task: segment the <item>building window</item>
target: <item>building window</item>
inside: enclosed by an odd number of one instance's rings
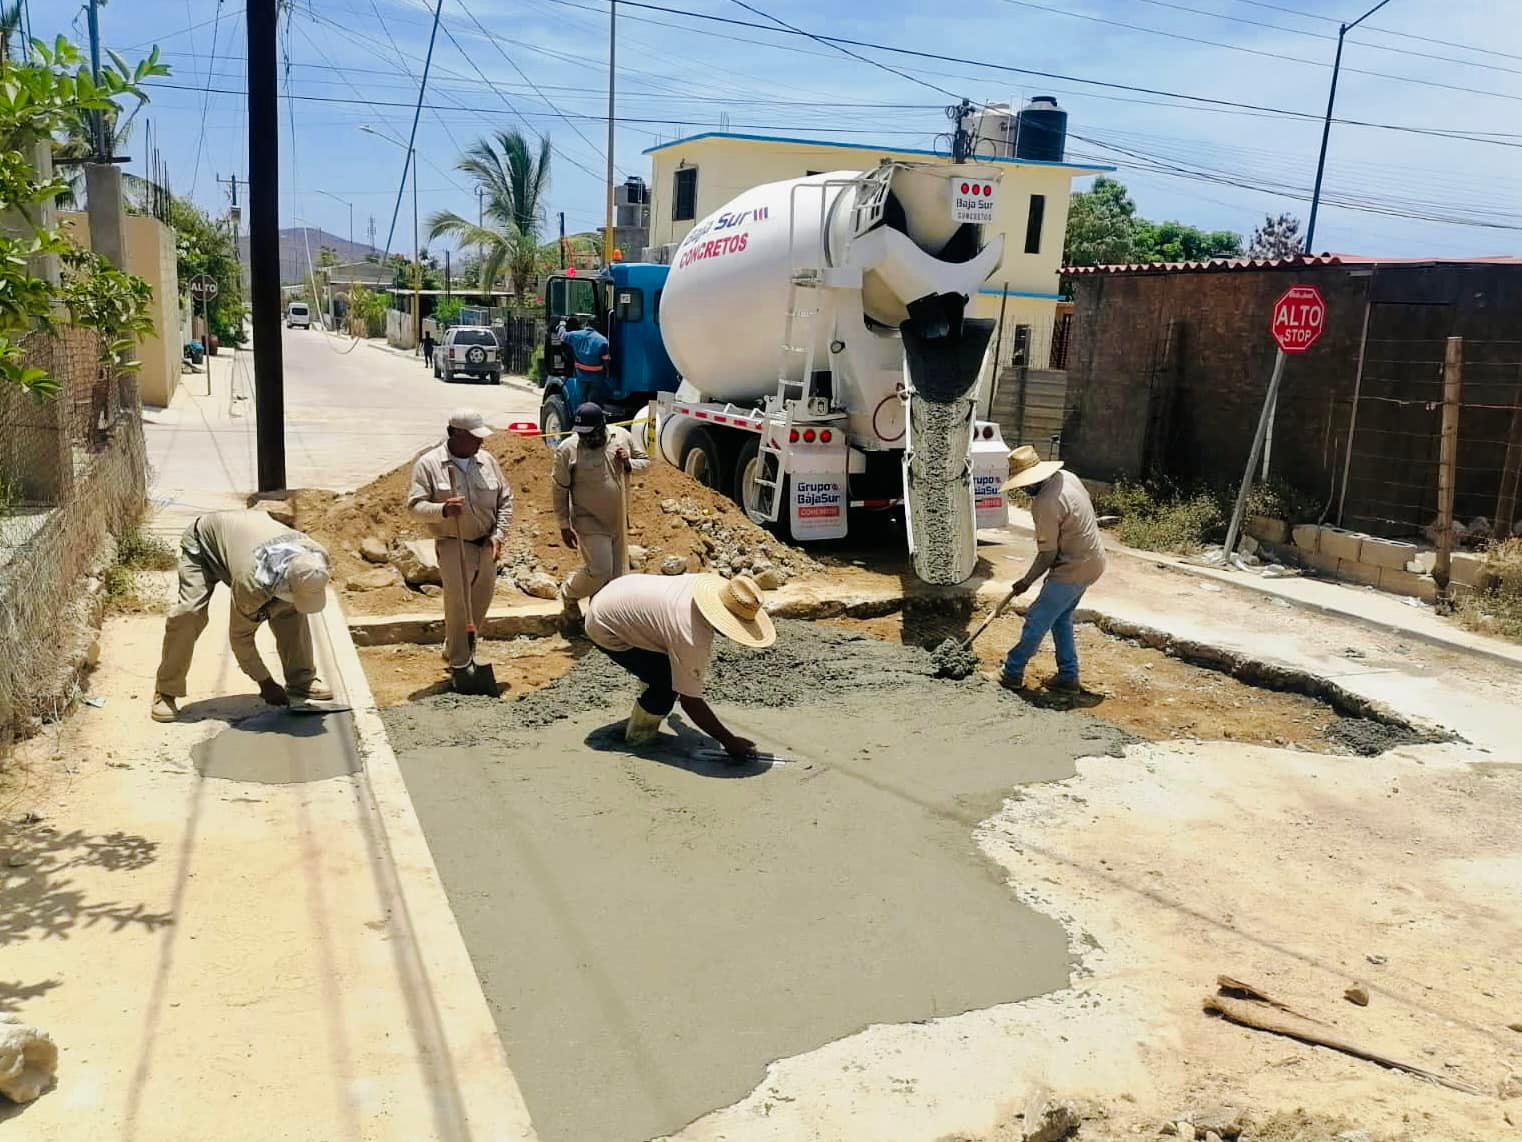
[[[674,171],[674,196],[672,221],[694,220],[696,212],[697,167],[686,167]]]
[[[1024,252],[1028,254],[1036,254],[1040,252],[1041,233],[1044,217],[1045,195],[1032,195],[1030,199],[1024,248]]]

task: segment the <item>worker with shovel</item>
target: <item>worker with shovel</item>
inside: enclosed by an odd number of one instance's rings
[[[585,622],[586,635],[603,652],[646,684],[626,723],[625,740],[630,745],[647,744],[656,738],[662,721],[678,701],[693,724],[716,739],[731,758],[743,761],[756,755],[755,743],[728,730],[703,698],[704,680],[710,661],[715,631],[747,648],[765,648],[775,642],[776,632],[770,616],[762,609],[762,591],[750,577],[739,574],[729,581],[716,574],[669,576],[636,574],[619,577],[591,598]]]
[[[628,572],[628,480],[630,473],[646,470],[650,464],[644,448],[625,428],[607,425],[603,408],[588,401],[575,410],[572,433],[555,448],[552,467],[552,499],[563,543],[580,552],[584,563],[569,574],[560,589],[566,620],[573,623],[581,618],[577,600],[590,598],[611,581]]]
[[[178,716],[177,701],[186,694],[186,682],[195,642],[207,624],[211,597],[218,583],[227,585],[232,593],[229,637],[237,664],[258,686],[261,697],[271,705],[304,707],[333,699],[333,692],[317,678],[308,616],[324,609],[330,568],[325,550],[308,536],[283,525],[262,511],[224,511],[201,515],[182,534],[179,559],[179,598],[167,617],[150,716],[157,722],[174,722]],[[284,686],[275,681],[254,644],[258,626],[265,621],[271,625],[284,676]]]
[[[1011,597],[1020,595],[1045,575],[1041,592],[1028,609],[1019,641],[1006,655],[1000,680],[1007,689],[1022,690],[1025,668],[1048,631],[1053,635],[1058,673],[1043,684],[1054,692],[1079,694],[1079,662],[1074,629],[1074,614],[1084,593],[1103,574],[1106,564],[1103,544],[1092,502],[1081,481],[1058,461],[1041,461],[1034,447],[1018,446],[1010,455],[1011,477],[1002,485],[1003,492],[1021,488],[1031,496],[1030,509],[1035,528],[1038,552],[1033,564],[1011,590]]]
[[[445,442],[417,457],[406,500],[410,515],[425,526],[434,539],[444,599],[445,619],[444,658],[455,678],[457,689],[486,690],[471,684],[478,673],[474,658],[475,631],[483,622],[496,585],[496,566],[513,514],[512,490],[496,458],[480,446],[491,433],[479,411],[461,408],[450,414]]]

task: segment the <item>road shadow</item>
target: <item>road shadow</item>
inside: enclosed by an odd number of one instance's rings
[[[198,700],[179,706],[178,722],[188,724],[209,721],[220,721],[238,725],[246,720],[277,709],[269,705],[257,694],[227,695]]]
[[[1075,693],[1069,693],[1033,688],[1026,688],[1017,692],[1017,696],[1030,705],[1041,709],[1057,711],[1066,711],[1076,709],[1094,709],[1104,702],[1106,695],[1085,689]]]
[[[663,730],[655,740],[645,745],[631,747],[624,740],[625,721],[621,719],[598,727],[589,732],[584,739],[588,748],[601,753],[616,753],[693,773],[700,776],[724,779],[756,777],[773,769],[772,762],[760,758],[737,762],[699,756],[705,751],[721,749],[714,739],[690,726],[681,718],[673,716],[666,721],[670,732]]]
[[[147,866],[157,859],[158,843],[140,835],[120,832],[96,834],[77,829],[65,833],[40,821],[13,827],[3,841],[5,861],[0,868],[0,896],[6,903],[0,914],[0,948],[34,939],[67,939],[74,929],[108,923],[115,932],[131,926],[153,931],[172,922],[172,913],[150,911],[143,905],[90,899],[69,875],[73,869],[94,868],[112,872],[130,872]],[[57,980],[36,984],[0,984],[0,1011],[8,1011],[58,985]]]
[[[20,981],[0,981],[0,1015],[13,1015],[19,1012],[22,1005],[28,1001],[40,998],[50,991],[62,986],[62,981],[58,979],[50,979],[31,984],[24,984]]]

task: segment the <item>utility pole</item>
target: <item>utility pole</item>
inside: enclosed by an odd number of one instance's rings
[[[617,0],[610,0],[608,107],[606,170],[606,202],[604,244],[604,264],[610,267],[613,261],[614,202],[615,102],[616,20]]]
[[[414,333],[415,343],[420,343],[422,337],[420,294],[422,286],[422,268],[418,216],[417,168],[414,148],[409,148],[409,163],[411,167],[414,234],[414,292],[413,301]]]
[[[367,234],[367,244],[373,251],[375,238],[375,218],[373,214],[368,216]]]
[[[98,85],[100,78],[100,44],[98,14],[99,0],[88,0],[87,7],[88,34],[90,43],[91,68],[93,81]],[[109,158],[107,133],[105,127],[104,112],[96,111],[91,113],[92,134],[95,151],[94,159],[98,162],[105,162]]]
[[[559,239],[560,261],[560,267],[563,271],[567,264],[567,254],[565,232],[565,214],[562,210],[558,215],[559,219]]]
[[[230,206],[228,212],[228,220],[233,242],[234,253],[238,267],[240,292],[242,292],[243,280],[243,261],[239,244],[240,236],[241,209],[238,199],[238,179],[235,173],[224,179],[216,175],[214,180],[221,184],[227,184],[230,189]]]
[[[280,309],[279,223],[279,121],[277,91],[277,24],[280,0],[246,0],[246,40],[247,44],[250,231],[250,264],[257,433],[258,491],[271,491],[286,487],[283,355]]]
[[[446,246],[444,253],[445,257],[444,278],[444,294],[446,301],[451,297],[452,281],[451,250]]]
[[[1317,220],[1331,123],[1332,119],[1345,34],[1354,28],[1387,4],[1390,0],[1381,0],[1352,22],[1340,25],[1332,73],[1309,214],[1303,249],[1306,254],[1314,254],[1314,239]]]
[[[973,108],[970,101],[964,98],[959,105],[947,108],[947,116],[955,122],[952,145],[952,160],[959,164],[967,161],[973,150],[965,124],[966,119],[972,114]]]

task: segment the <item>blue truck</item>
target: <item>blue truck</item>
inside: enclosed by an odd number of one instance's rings
[[[660,302],[669,267],[650,263],[616,263],[599,271],[585,274],[571,270],[550,276],[544,288],[546,339],[543,355],[543,392],[539,422],[542,433],[559,434],[570,428],[571,415],[585,397],[569,348],[560,341],[563,322],[572,316],[597,329],[609,340],[611,361],[605,380],[609,394],[603,403],[611,421],[631,418],[659,393],[676,391],[680,379],[663,343],[659,324]]]

